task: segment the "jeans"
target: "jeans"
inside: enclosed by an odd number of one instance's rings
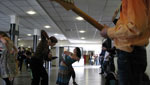
[[[146,71],[147,61],[146,50],[144,46],[134,46],[136,47],[132,47],[135,49],[131,52],[126,52],[121,50],[117,50],[118,62],[118,67],[119,81],[119,85],[140,85],[139,82],[143,80],[142,79],[144,75],[145,69]]]

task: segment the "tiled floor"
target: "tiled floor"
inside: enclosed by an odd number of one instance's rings
[[[99,66],[82,66],[80,67],[74,67],[76,74],[76,81],[78,84],[79,85],[104,85],[104,80],[103,76],[99,74]],[[14,81],[14,85],[31,85],[31,76],[30,72],[24,71],[17,76],[19,77],[16,77]],[[49,78],[49,85],[56,85],[57,74],[58,72],[58,67],[52,67],[50,68],[52,69],[48,70]],[[5,85],[2,79],[0,81],[0,85]],[[69,85],[74,85],[72,84],[72,80],[71,78],[70,83]]]

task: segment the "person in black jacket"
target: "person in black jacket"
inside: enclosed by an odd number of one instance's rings
[[[44,60],[47,59],[45,60],[50,60],[52,59],[48,59],[49,52],[50,50],[49,51],[49,46],[53,47],[58,41],[57,40],[54,36],[52,36],[49,38],[47,34],[44,30],[41,30],[41,40],[36,49],[36,51],[32,57],[31,60],[31,68],[33,77],[32,82],[32,84],[30,85],[39,85],[40,79],[41,81],[41,85],[48,85],[48,75],[44,67],[43,66]]]

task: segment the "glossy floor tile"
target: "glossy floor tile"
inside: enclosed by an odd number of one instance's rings
[[[99,74],[99,66],[81,66],[77,67],[74,67],[76,75],[76,81],[78,84],[79,85],[104,85],[104,81],[105,81],[103,76]],[[31,72],[25,70],[19,74],[15,79],[14,81],[14,85],[31,85]],[[58,72],[58,67],[52,67],[48,70],[47,71],[49,75],[49,85],[56,85],[56,81]],[[0,81],[0,85],[5,85],[4,81],[1,78]],[[71,78],[69,85],[73,85],[72,83],[72,79]]]

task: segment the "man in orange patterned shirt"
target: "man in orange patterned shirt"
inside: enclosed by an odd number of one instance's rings
[[[104,26],[104,28],[101,32],[101,34],[102,36],[107,38],[107,37],[111,38],[114,42],[115,47],[117,48],[118,64],[119,81],[119,85],[141,85],[140,82],[141,80],[142,82],[142,78],[146,69],[147,64],[146,55],[146,51],[145,46],[148,45],[149,41],[150,33],[150,0],[122,0],[122,9],[120,12],[120,18],[117,23],[115,27],[109,28],[108,26]]]

